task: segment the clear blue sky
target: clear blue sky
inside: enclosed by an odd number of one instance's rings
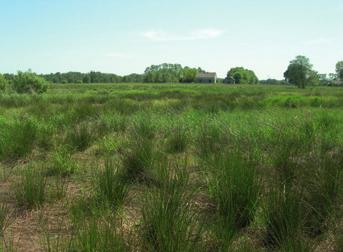
[[[200,67],[210,71],[216,71],[220,76],[224,76],[229,68],[236,66],[243,66],[255,70],[259,78],[281,78],[290,60],[299,54],[309,56],[315,68],[321,73],[333,72],[336,62],[343,59],[343,0],[289,0],[285,1],[265,0],[119,0],[0,0],[0,72],[12,72],[29,69],[41,73],[72,71],[85,71],[96,70],[121,74],[136,72],[141,73],[147,66],[165,62]]]

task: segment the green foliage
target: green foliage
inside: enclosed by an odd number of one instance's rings
[[[41,206],[46,199],[46,181],[40,169],[38,169],[32,165],[25,168],[18,183],[14,188],[16,200],[18,205],[25,208],[30,209]]]
[[[304,56],[297,56],[296,59],[291,61],[286,72],[284,74],[286,81],[299,87],[300,88],[305,88],[306,85],[318,85],[320,81],[319,82],[319,77],[317,73],[311,69],[314,67],[310,63],[309,59]]]
[[[47,83],[44,78],[41,77],[29,71],[27,72],[18,72],[16,76],[14,78],[12,82],[12,86],[14,90],[18,93],[30,93],[28,94],[36,93],[38,94],[46,92],[48,87]]]
[[[226,81],[227,83],[242,84],[256,84],[258,83],[258,79],[254,72],[252,70],[246,69],[242,67],[234,67],[236,68],[231,68],[227,74]]]

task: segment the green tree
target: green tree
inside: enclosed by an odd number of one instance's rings
[[[12,86],[15,91],[19,93],[43,93],[47,91],[48,84],[47,83],[45,79],[41,77],[30,71],[25,72],[21,72],[19,71],[12,81]]]
[[[184,67],[182,71],[182,75],[180,81],[180,82],[185,83],[193,83],[195,81],[197,73],[198,73],[198,69],[194,68],[186,67]]]
[[[243,84],[256,84],[258,83],[258,79],[256,75],[252,70],[246,69],[242,67],[234,67],[236,68],[231,68],[227,74],[226,80],[224,80],[228,83]]]
[[[6,78],[2,75],[0,73],[0,92],[4,92],[7,88],[8,86],[8,82]]]
[[[341,81],[343,81],[343,61],[339,61],[336,65],[336,70],[337,78]]]
[[[313,66],[308,58],[304,56],[297,56],[294,60],[290,61],[290,63],[285,73],[284,72],[284,76],[287,82],[295,85],[299,87],[300,88],[305,88],[306,85],[318,85],[320,82],[317,72],[313,71]]]
[[[169,64],[165,63],[163,64],[157,65],[153,65],[147,68],[145,71],[144,81],[146,82],[161,83],[168,83],[166,82],[172,83],[176,83],[180,81],[182,72],[182,66],[179,64]]]

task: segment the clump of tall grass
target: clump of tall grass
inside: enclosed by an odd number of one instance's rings
[[[234,235],[253,221],[257,207],[257,203],[260,190],[260,181],[257,175],[255,163],[250,157],[246,157],[237,151],[231,151],[217,155],[211,164],[208,187],[211,199],[214,204],[214,217],[215,221],[214,228],[214,233],[218,242],[220,247],[228,249],[230,242]]]
[[[292,246],[296,244],[302,236],[303,218],[303,207],[300,193],[288,187],[281,187],[275,184],[268,193],[266,200],[263,206],[263,214],[266,226],[266,235],[265,242],[268,247],[279,247]]]
[[[179,153],[184,152],[187,147],[189,139],[188,136],[187,131],[184,126],[180,125],[178,125],[172,129],[170,133],[170,135],[167,139],[167,144],[166,142],[167,150],[168,152],[173,153]]]
[[[96,192],[98,201],[102,202],[107,205],[113,209],[117,209],[119,207],[123,204],[128,192],[128,187],[124,180],[123,181],[122,175],[118,169],[118,167],[114,162],[115,161],[107,160],[105,164],[104,170],[99,172],[96,181]]]
[[[196,251],[199,247],[200,228],[197,226],[194,214],[191,211],[190,201],[191,195],[189,188],[187,171],[183,170],[169,171],[167,166],[162,166],[159,171],[159,175],[161,186],[147,193],[144,206],[142,208],[142,243],[144,248],[148,251]]]
[[[125,252],[129,249],[124,240],[122,235],[118,232],[118,228],[113,220],[107,218],[105,219],[98,219],[94,218],[86,221],[77,228],[75,236],[72,239],[70,247],[72,251],[76,251],[93,252],[97,251],[108,252],[112,252],[116,251],[121,252],[121,251]]]
[[[153,139],[155,135],[155,131],[156,131],[154,124],[152,124],[151,119],[152,119],[150,115],[146,113],[141,113],[133,119],[133,124],[131,130],[132,133],[131,134],[133,137],[145,139]]]
[[[71,175],[76,171],[78,167],[76,163],[72,158],[72,157],[71,153],[69,149],[64,147],[60,147],[53,155],[51,164],[47,167],[47,171],[46,172],[48,176],[56,176],[67,177]]]
[[[51,192],[50,191],[51,196],[49,196],[53,199],[55,199],[59,200],[65,197],[67,192],[67,183],[66,178],[62,177],[56,177],[52,180],[52,184],[50,184],[50,188]]]
[[[154,168],[156,161],[159,157],[159,153],[154,150],[153,141],[149,139],[138,138],[136,139],[132,139],[129,145],[127,151],[123,155],[122,159],[123,171],[123,179],[129,182],[152,182],[151,172]]]
[[[14,189],[15,193],[16,200],[18,205],[25,208],[30,209],[41,206],[46,199],[46,181],[40,169],[30,165],[23,170],[20,178],[17,184]]]
[[[5,160],[15,160],[19,158],[23,157],[31,152],[34,146],[37,134],[37,127],[34,121],[26,119],[24,120],[17,120],[11,123],[5,125],[1,125],[2,129],[0,132],[0,159]]]
[[[73,128],[67,132],[66,139],[66,143],[70,145],[73,148],[78,151],[83,151],[87,149],[90,146],[97,136],[97,134],[92,127],[92,125],[88,123],[82,123],[82,124],[74,126],[74,128]]]
[[[196,144],[198,151],[199,155],[202,159],[206,159],[212,155],[221,151],[227,145],[229,141],[229,137],[223,125],[220,125],[220,122],[214,119],[207,119],[201,123],[199,127],[198,132],[196,139]]]
[[[342,198],[343,192],[342,188],[343,176],[343,158],[341,150],[340,152],[333,154],[322,154],[318,153],[316,158],[307,164],[303,169],[306,169],[305,177],[303,181],[304,198],[306,211],[305,220],[305,231],[312,236],[319,235],[327,229],[325,225],[328,219],[334,212],[337,205]]]
[[[9,208],[6,204],[2,203],[0,205],[0,240],[2,236],[3,238],[3,234],[9,223],[10,216],[10,212],[11,213]]]

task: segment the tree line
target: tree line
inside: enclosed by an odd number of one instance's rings
[[[154,65],[147,67],[143,74],[132,74],[124,76],[120,76],[115,74],[92,71],[88,73],[75,72],[43,74],[38,75],[30,71],[24,72],[19,72],[16,74],[8,74],[0,75],[0,92],[11,90],[20,93],[41,93],[47,90],[47,83],[127,83],[192,83],[196,82],[196,77],[199,72],[207,72],[200,68],[184,67],[179,64],[169,64],[165,63],[158,65]],[[284,74],[284,80],[276,80],[272,79],[260,81],[252,70],[241,67],[234,67],[229,70],[225,79],[219,79],[219,82],[231,84],[290,84],[298,86],[300,88],[304,88],[309,85],[343,85],[343,61],[339,61],[336,65],[336,69],[335,73],[325,74],[320,74],[314,70],[309,58],[302,56],[297,56],[294,60],[290,61],[289,65]]]

